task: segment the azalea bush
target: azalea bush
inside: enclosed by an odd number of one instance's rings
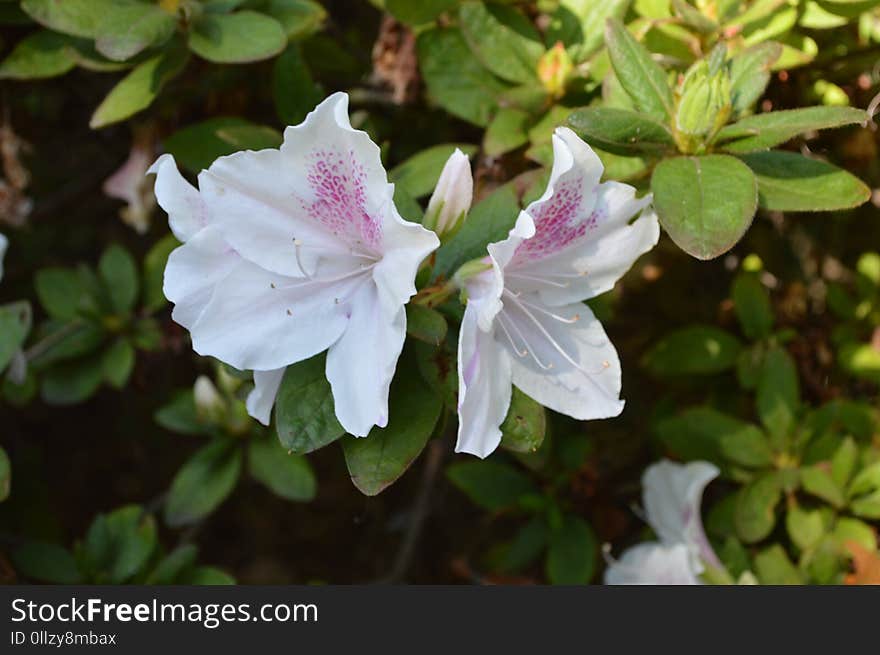
[[[25,0],[1,3],[5,121],[0,130],[0,294],[0,419],[0,547],[5,581],[171,584],[330,582],[529,582],[563,584],[826,584],[879,582],[880,467],[880,234],[876,213],[880,3],[807,0],[412,1],[216,0]]]

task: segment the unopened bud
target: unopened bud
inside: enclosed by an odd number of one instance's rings
[[[218,422],[222,419],[226,409],[226,405],[224,400],[211,380],[205,376],[199,376],[196,380],[193,388],[194,398],[197,414],[201,419],[213,422]]]
[[[434,231],[444,241],[448,240],[462,225],[470,208],[473,196],[473,180],[468,157],[457,147],[445,164],[433,193],[430,199],[423,223],[425,227]]]
[[[571,58],[561,41],[557,41],[555,45],[544,54],[540,59],[537,66],[538,77],[544,87],[553,98],[561,98],[565,93],[566,86],[574,68]]]
[[[729,69],[726,65],[718,63],[718,58],[714,52],[711,61],[702,60],[693,65],[686,75],[681,85],[676,115],[676,130],[679,146],[685,153],[698,152],[705,141],[726,124],[731,112],[731,97]]]

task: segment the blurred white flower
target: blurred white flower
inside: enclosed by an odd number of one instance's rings
[[[606,570],[605,584],[702,584],[699,575],[709,568],[723,570],[723,566],[711,546],[705,534],[701,518],[701,505],[704,489],[720,472],[713,464],[701,461],[684,464],[663,460],[647,468],[642,478],[644,507],[647,521],[659,538],[659,542],[651,542],[639,544],[625,551],[620,559],[611,562]]]
[[[485,457],[497,447],[501,438],[500,426],[508,410],[513,384],[546,407],[578,419],[594,419],[615,416],[622,412],[620,366],[617,354],[598,320],[582,301],[608,291],[640,255],[652,248],[660,237],[657,216],[649,209],[633,222],[629,220],[649,206],[651,197],[636,199],[634,187],[614,182],[599,183],[604,167],[590,147],[567,128],[558,128],[553,136],[554,163],[546,192],[522,212],[506,240],[489,245],[485,268],[462,281],[468,299],[459,340],[459,432],[456,450]]]
[[[4,267],[3,265],[5,256],[8,246],[8,240],[6,236],[0,233],[0,280],[2,280],[4,273]]]
[[[253,416],[266,424],[285,367],[327,350],[326,373],[332,388],[337,418],[348,432],[364,437],[374,425],[385,426],[388,420],[388,391],[405,338],[406,320],[404,305],[415,292],[414,277],[422,260],[440,244],[435,234],[401,218],[393,203],[393,188],[380,161],[380,151],[365,132],[354,130],[349,123],[347,94],[337,93],[324,100],[300,125],[286,128],[281,148],[241,152],[220,158],[200,174],[198,190],[182,179],[169,155],[162,156],[150,170],[157,173],[155,189],[159,204],[168,213],[171,229],[184,244],[170,255],[165,273],[165,294],[175,305],[172,317],[191,332],[194,350],[240,369],[254,369],[256,387],[246,405]]]
[[[150,218],[157,204],[151,181],[145,177],[155,156],[155,147],[152,138],[139,137],[134,140],[129,156],[122,166],[103,183],[103,191],[109,197],[123,201],[127,204],[119,212],[120,217],[139,234],[144,234],[149,229]]]

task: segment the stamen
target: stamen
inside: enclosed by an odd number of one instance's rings
[[[560,288],[567,288],[570,283],[562,283],[554,282],[546,278],[526,275],[524,274],[511,272],[505,274],[507,278],[519,279],[543,283]]]
[[[297,287],[301,287],[313,284],[329,284],[345,280],[351,278],[361,276],[375,266],[379,262],[374,262],[373,264],[335,277],[325,278],[318,278],[309,276],[305,282],[300,282],[294,283],[280,287],[275,287],[281,290],[285,290]]]
[[[534,324],[542,334],[562,357],[577,370],[588,376],[594,376],[609,368],[611,364],[607,360],[603,361],[602,369],[598,371],[592,372],[585,369],[569,355],[555,339],[541,322],[537,319],[514,293],[505,288],[504,292]],[[516,322],[511,320],[512,325],[516,328]]]
[[[551,370],[554,366],[552,363],[546,364],[538,357],[523,333],[519,328],[514,320],[507,316],[503,310],[499,313],[499,317],[504,316],[505,319],[509,320],[512,327],[522,342],[525,348],[523,356],[527,355],[528,353],[539,367],[544,370]]]
[[[499,313],[498,317],[499,319],[498,323],[501,327],[506,336],[510,343],[513,349],[519,357],[524,357],[528,355],[528,350],[526,349],[520,351],[517,346],[511,334],[508,329],[505,325],[503,321],[501,321],[502,313]]]
[[[521,299],[519,294],[514,294],[521,304],[526,306],[534,310],[538,311],[563,323],[570,324],[576,323],[580,319],[580,315],[578,314],[571,318],[567,318],[552,312],[540,306]]]
[[[311,279],[311,275],[307,271],[302,262],[300,254],[300,249],[302,246],[302,242],[298,239],[294,237],[293,241],[295,249],[295,256],[297,265],[302,273],[307,279]]]

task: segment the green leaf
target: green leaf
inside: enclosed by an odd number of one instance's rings
[[[98,269],[102,280],[108,290],[115,311],[124,314],[132,312],[138,297],[139,283],[137,266],[133,258],[127,250],[118,244],[114,244],[106,249],[99,260]]]
[[[848,542],[854,541],[866,549],[870,552],[875,552],[877,549],[877,538],[875,528],[868,524],[860,520],[849,517],[840,517],[837,522],[834,528],[833,535],[837,542],[845,547]]]
[[[269,15],[280,23],[288,39],[292,41],[303,39],[319,31],[327,15],[326,10],[318,3],[311,0],[268,0],[266,6],[262,8],[262,12]]]
[[[848,494],[851,499],[850,506],[853,513],[859,516],[870,519],[880,519],[880,462],[875,462],[858,473],[849,486]]]
[[[756,390],[756,406],[759,417],[772,438],[781,439],[787,436],[793,427],[800,401],[799,383],[795,364],[788,352],[778,346],[767,351]]]
[[[774,316],[768,293],[754,273],[741,272],[734,280],[731,291],[733,299],[735,312],[745,335],[752,340],[761,339],[770,335],[774,322]]]
[[[287,37],[280,23],[272,17],[252,11],[245,10],[230,14],[204,14],[195,24],[189,32],[188,44],[190,49],[202,58],[215,63],[248,63],[269,58],[278,54],[286,47]]]
[[[4,370],[23,344],[31,328],[32,316],[30,304],[26,301],[19,301],[0,306],[0,373]]]
[[[135,361],[135,350],[129,342],[120,336],[104,353],[102,358],[103,378],[114,389],[123,389],[127,383],[134,367]]]
[[[384,428],[374,427],[365,439],[347,435],[342,443],[347,467],[353,483],[366,496],[375,496],[396,481],[408,468],[425,447],[439,418],[442,405],[440,396],[424,383],[413,365],[407,367],[405,363],[398,371],[392,384],[389,402],[390,413],[388,426]]]
[[[725,432],[720,435],[720,445],[722,454],[733,463],[750,468],[764,468],[770,466],[773,460],[773,453],[764,434],[756,426],[744,423],[737,430]]]
[[[9,497],[11,489],[11,477],[12,479],[11,463],[6,450],[0,445],[0,503]]]
[[[288,366],[277,395],[275,406],[275,423],[279,439],[285,449],[297,454],[305,454],[318,449],[340,438],[345,431],[336,419],[331,389],[325,375],[325,356],[319,355],[307,360]]]
[[[805,467],[800,470],[800,476],[801,484],[806,492],[811,494],[826,501],[836,508],[842,508],[845,504],[845,499],[843,490],[835,482],[827,466],[817,465]]]
[[[569,515],[564,518],[562,527],[551,532],[546,563],[546,573],[551,584],[588,584],[593,577],[599,548],[597,538],[591,527],[580,517]]]
[[[688,460],[703,459],[720,463],[722,454],[721,441],[726,436],[734,442],[739,439],[748,440],[749,436],[742,437],[738,435],[749,435],[759,430],[753,425],[730,416],[707,406],[697,406],[683,411],[677,416],[662,419],[655,424],[654,429],[661,442],[674,454],[680,458]]]
[[[607,19],[612,17],[622,20],[632,0],[604,0],[600,3],[593,0],[561,0],[557,9],[551,16],[551,21],[546,33],[545,42],[550,46],[561,40],[566,47],[575,63],[584,62],[603,45],[603,31]]]
[[[676,157],[662,160],[655,169],[651,181],[655,207],[662,225],[674,242],[685,251],[700,259],[712,259],[732,248],[749,228],[757,208],[757,182],[750,168],[735,158],[724,155],[710,155],[701,157]]]
[[[85,291],[78,276],[71,269],[57,268],[45,268],[37,271],[34,280],[35,290],[43,308],[51,317],[61,320],[68,320],[76,316],[79,305]]]
[[[163,289],[164,279],[164,272],[169,254],[180,245],[173,234],[167,234],[156,242],[145,255],[143,262],[143,308],[149,312],[156,312],[167,304]]]
[[[460,30],[453,28],[436,28],[421,33],[417,39],[418,57],[421,72],[426,84],[429,97],[451,114],[477,125],[486,126],[497,109],[497,96],[507,87],[480,64],[471,52]]]
[[[835,484],[842,489],[845,489],[855,469],[859,455],[858,448],[852,437],[848,437],[843,440],[833,456],[831,462],[831,476]]]
[[[157,585],[167,585],[179,582],[179,578],[193,567],[196,561],[198,550],[194,544],[185,544],[176,548],[159,562],[147,578],[144,584]]]
[[[454,9],[460,4],[461,0],[420,0],[416,2],[409,0],[385,0],[385,10],[401,22],[410,26],[417,26],[432,22],[442,13]]]
[[[880,383],[880,352],[872,344],[844,343],[838,353],[838,360],[842,368],[854,376]]]
[[[199,418],[194,399],[193,391],[189,389],[177,393],[170,402],[156,411],[153,419],[162,427],[170,431],[182,434],[204,434],[208,432],[208,426],[202,422]]]
[[[733,368],[742,345],[737,338],[722,330],[711,326],[702,326],[696,325],[677,330],[665,336],[645,355],[644,364],[651,373],[660,376],[707,375],[715,374]]]
[[[178,164],[192,172],[197,173],[209,167],[213,161],[219,157],[235,152],[235,147],[218,134],[223,130],[240,126],[255,125],[246,120],[236,117],[217,117],[191,125],[175,132],[164,141],[165,150],[174,156]]]
[[[219,128],[216,133],[218,137],[230,145],[234,151],[249,150],[258,150],[279,147],[283,141],[282,135],[274,128],[268,126],[254,125],[236,125]]]
[[[282,124],[287,125],[296,125],[302,122],[306,116],[321,100],[323,95],[319,87],[315,84],[310,71],[296,44],[290,44],[287,48],[275,61],[273,65],[272,90],[276,113]]]
[[[446,320],[442,314],[435,310],[425,306],[411,303],[405,306],[407,321],[407,334],[417,339],[436,346],[445,340],[448,328]]]
[[[782,52],[782,46],[774,42],[764,42],[742,51],[731,59],[730,68],[730,87],[733,115],[738,115],[750,108],[763,94],[770,79],[770,70],[772,66],[779,58]]]
[[[217,568],[208,566],[199,566],[194,569],[186,578],[182,583],[193,585],[232,585],[236,584],[235,578],[223,571]]]
[[[139,572],[147,562],[157,546],[157,533],[155,521],[151,515],[145,514],[142,507],[130,504],[105,515],[100,515],[94,520],[87,533],[82,546],[83,559],[95,583],[119,584],[126,581]]]
[[[805,132],[865,122],[868,118],[864,110],[848,107],[820,106],[763,113],[747,117],[720,130],[717,135],[716,142],[723,143],[722,148],[728,152],[740,154],[769,149]]]
[[[589,107],[574,112],[568,119],[569,126],[580,136],[591,145],[612,153],[624,156],[633,156],[641,153],[660,154],[675,147],[673,136],[666,126],[650,117],[627,110],[610,107]]]
[[[158,5],[145,2],[117,2],[112,5],[112,10],[106,12],[97,24],[95,46],[98,52],[115,61],[124,61],[138,54],[149,47],[162,45],[173,35],[178,20],[175,15],[164,10]]]
[[[801,550],[807,550],[818,544],[825,532],[825,527],[820,510],[808,511],[793,506],[786,514],[786,529],[793,543]]]
[[[12,554],[12,558],[17,571],[24,576],[31,579],[52,584],[83,584],[83,579],[74,557],[67,549],[55,544],[40,542],[31,542],[18,547]]]
[[[612,18],[607,21],[605,29],[606,46],[617,78],[623,88],[633,101],[636,109],[660,120],[667,119],[673,115],[673,99],[664,70],[652,58],[650,52],[631,35],[620,21]]]
[[[22,0],[21,7],[29,16],[42,25],[55,31],[80,37],[93,38],[97,35],[98,27],[108,13],[114,11],[114,6],[118,4],[118,0]]]
[[[488,510],[495,511],[515,505],[524,495],[537,493],[537,490],[528,476],[509,465],[496,460],[471,460],[454,463],[448,467],[446,473],[451,482],[475,503]]]
[[[802,578],[796,567],[792,563],[782,547],[778,544],[774,544],[758,553],[754,558],[754,562],[757,576],[762,585],[796,585],[803,584]]]
[[[735,511],[734,520],[737,533],[741,540],[747,543],[755,543],[767,537],[774,528],[776,521],[775,509],[781,498],[781,484],[779,476],[774,472],[758,476],[741,489],[737,497]]]
[[[30,35],[19,41],[13,50],[0,65],[0,79],[43,79],[63,75],[75,67],[76,62],[70,49],[70,39],[60,34],[47,30],[41,30]]]
[[[523,453],[534,452],[540,447],[544,440],[546,432],[546,412],[542,405],[529,397],[514,386],[507,416],[501,426],[502,437],[501,446],[511,451]]]
[[[85,357],[53,366],[43,377],[41,387],[41,397],[47,404],[56,405],[73,405],[84,401],[95,393],[103,380],[103,357],[99,354],[92,354]]]
[[[509,573],[518,572],[531,564],[541,553],[547,545],[549,532],[545,519],[539,516],[533,518],[520,529],[509,543],[505,545],[504,552],[499,563],[499,568],[502,572]]]
[[[172,528],[195,522],[213,512],[231,493],[238,479],[241,467],[241,451],[236,444],[228,441],[215,441],[196,452],[177,473],[170,488],[165,506],[165,520]]]
[[[436,185],[443,168],[448,159],[457,148],[470,157],[477,153],[477,147],[471,144],[457,143],[451,143],[432,146],[419,152],[393,168],[389,173],[389,179],[397,185],[404,187],[410,195],[416,198],[427,195],[432,192]]]
[[[508,184],[497,189],[474,206],[469,213],[468,218],[460,229],[450,241],[441,246],[436,255],[435,274],[450,277],[463,263],[485,255],[487,244],[504,239],[513,226],[520,211],[518,199],[512,185]]]
[[[304,456],[287,453],[282,446],[273,439],[252,439],[249,445],[248,458],[250,475],[262,483],[278,496],[295,502],[307,502],[315,498],[317,485],[314,473],[308,461]]]
[[[90,120],[90,127],[97,129],[124,120],[148,107],[155,99],[166,83],[182,71],[188,59],[187,53],[179,48],[172,46],[139,64],[117,83],[95,111]]]
[[[459,17],[462,33],[475,56],[485,68],[501,78],[514,83],[523,83],[536,82],[538,61],[544,52],[544,48],[537,34],[520,28],[520,16],[515,9],[498,5],[487,5],[481,2],[464,2],[459,11]]]
[[[869,200],[871,191],[863,182],[848,172],[824,161],[809,158],[796,153],[781,151],[771,151],[744,155],[740,158],[751,168],[757,179],[760,206],[765,209],[781,211],[831,211],[856,207]]]
[[[497,157],[516,149],[529,142],[527,130],[531,117],[528,112],[514,108],[503,107],[497,113],[489,125],[484,135],[483,146],[486,156]]]

